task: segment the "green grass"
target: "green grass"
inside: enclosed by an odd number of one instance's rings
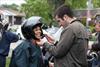
[[[10,62],[10,58],[8,57],[7,56],[6,67],[9,67]]]

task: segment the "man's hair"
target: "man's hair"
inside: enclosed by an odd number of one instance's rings
[[[54,17],[57,16],[60,18],[63,18],[64,15],[66,15],[70,17],[71,18],[73,18],[73,12],[70,7],[71,6],[65,5],[61,5],[61,6],[57,8],[54,14]]]

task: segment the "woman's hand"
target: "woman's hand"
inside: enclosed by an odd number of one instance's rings
[[[54,41],[53,37],[49,36],[46,34],[45,35],[46,40],[47,38],[48,43],[53,44],[54,44],[55,40]]]

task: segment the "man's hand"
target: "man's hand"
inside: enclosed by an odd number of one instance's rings
[[[94,42],[90,41],[89,40],[88,49],[92,49],[92,46]]]
[[[54,63],[53,62],[49,62],[49,67],[54,67]]]

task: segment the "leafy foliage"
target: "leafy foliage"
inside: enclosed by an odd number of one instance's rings
[[[3,4],[2,7],[9,8],[14,10],[18,10],[18,8],[19,6],[15,4],[7,5],[8,4]]]
[[[46,24],[53,24],[53,19],[52,15],[55,9],[61,5],[64,4],[68,4],[74,9],[81,9],[85,8],[83,9],[87,8],[86,2],[89,0],[24,0],[27,2],[23,4],[22,4],[20,8],[20,10],[26,14],[26,18],[30,17],[31,16],[35,16],[35,15],[43,17],[46,22]],[[100,7],[100,1],[98,0],[92,0],[93,6],[95,8],[96,8]],[[8,8],[17,9],[17,11],[19,6],[18,6],[14,4],[10,5],[2,5]]]
[[[73,8],[79,9],[82,8],[86,8],[86,1],[88,0],[66,0],[66,2],[64,3],[68,4]]]
[[[35,16],[40,16],[46,19],[46,21],[47,21],[51,20],[49,19],[51,10],[49,4],[48,6],[47,0],[26,0],[26,4],[23,4],[21,8],[23,12],[24,11],[26,15],[26,17]]]
[[[94,8],[99,8],[100,6],[100,0],[93,0],[93,4]]]

